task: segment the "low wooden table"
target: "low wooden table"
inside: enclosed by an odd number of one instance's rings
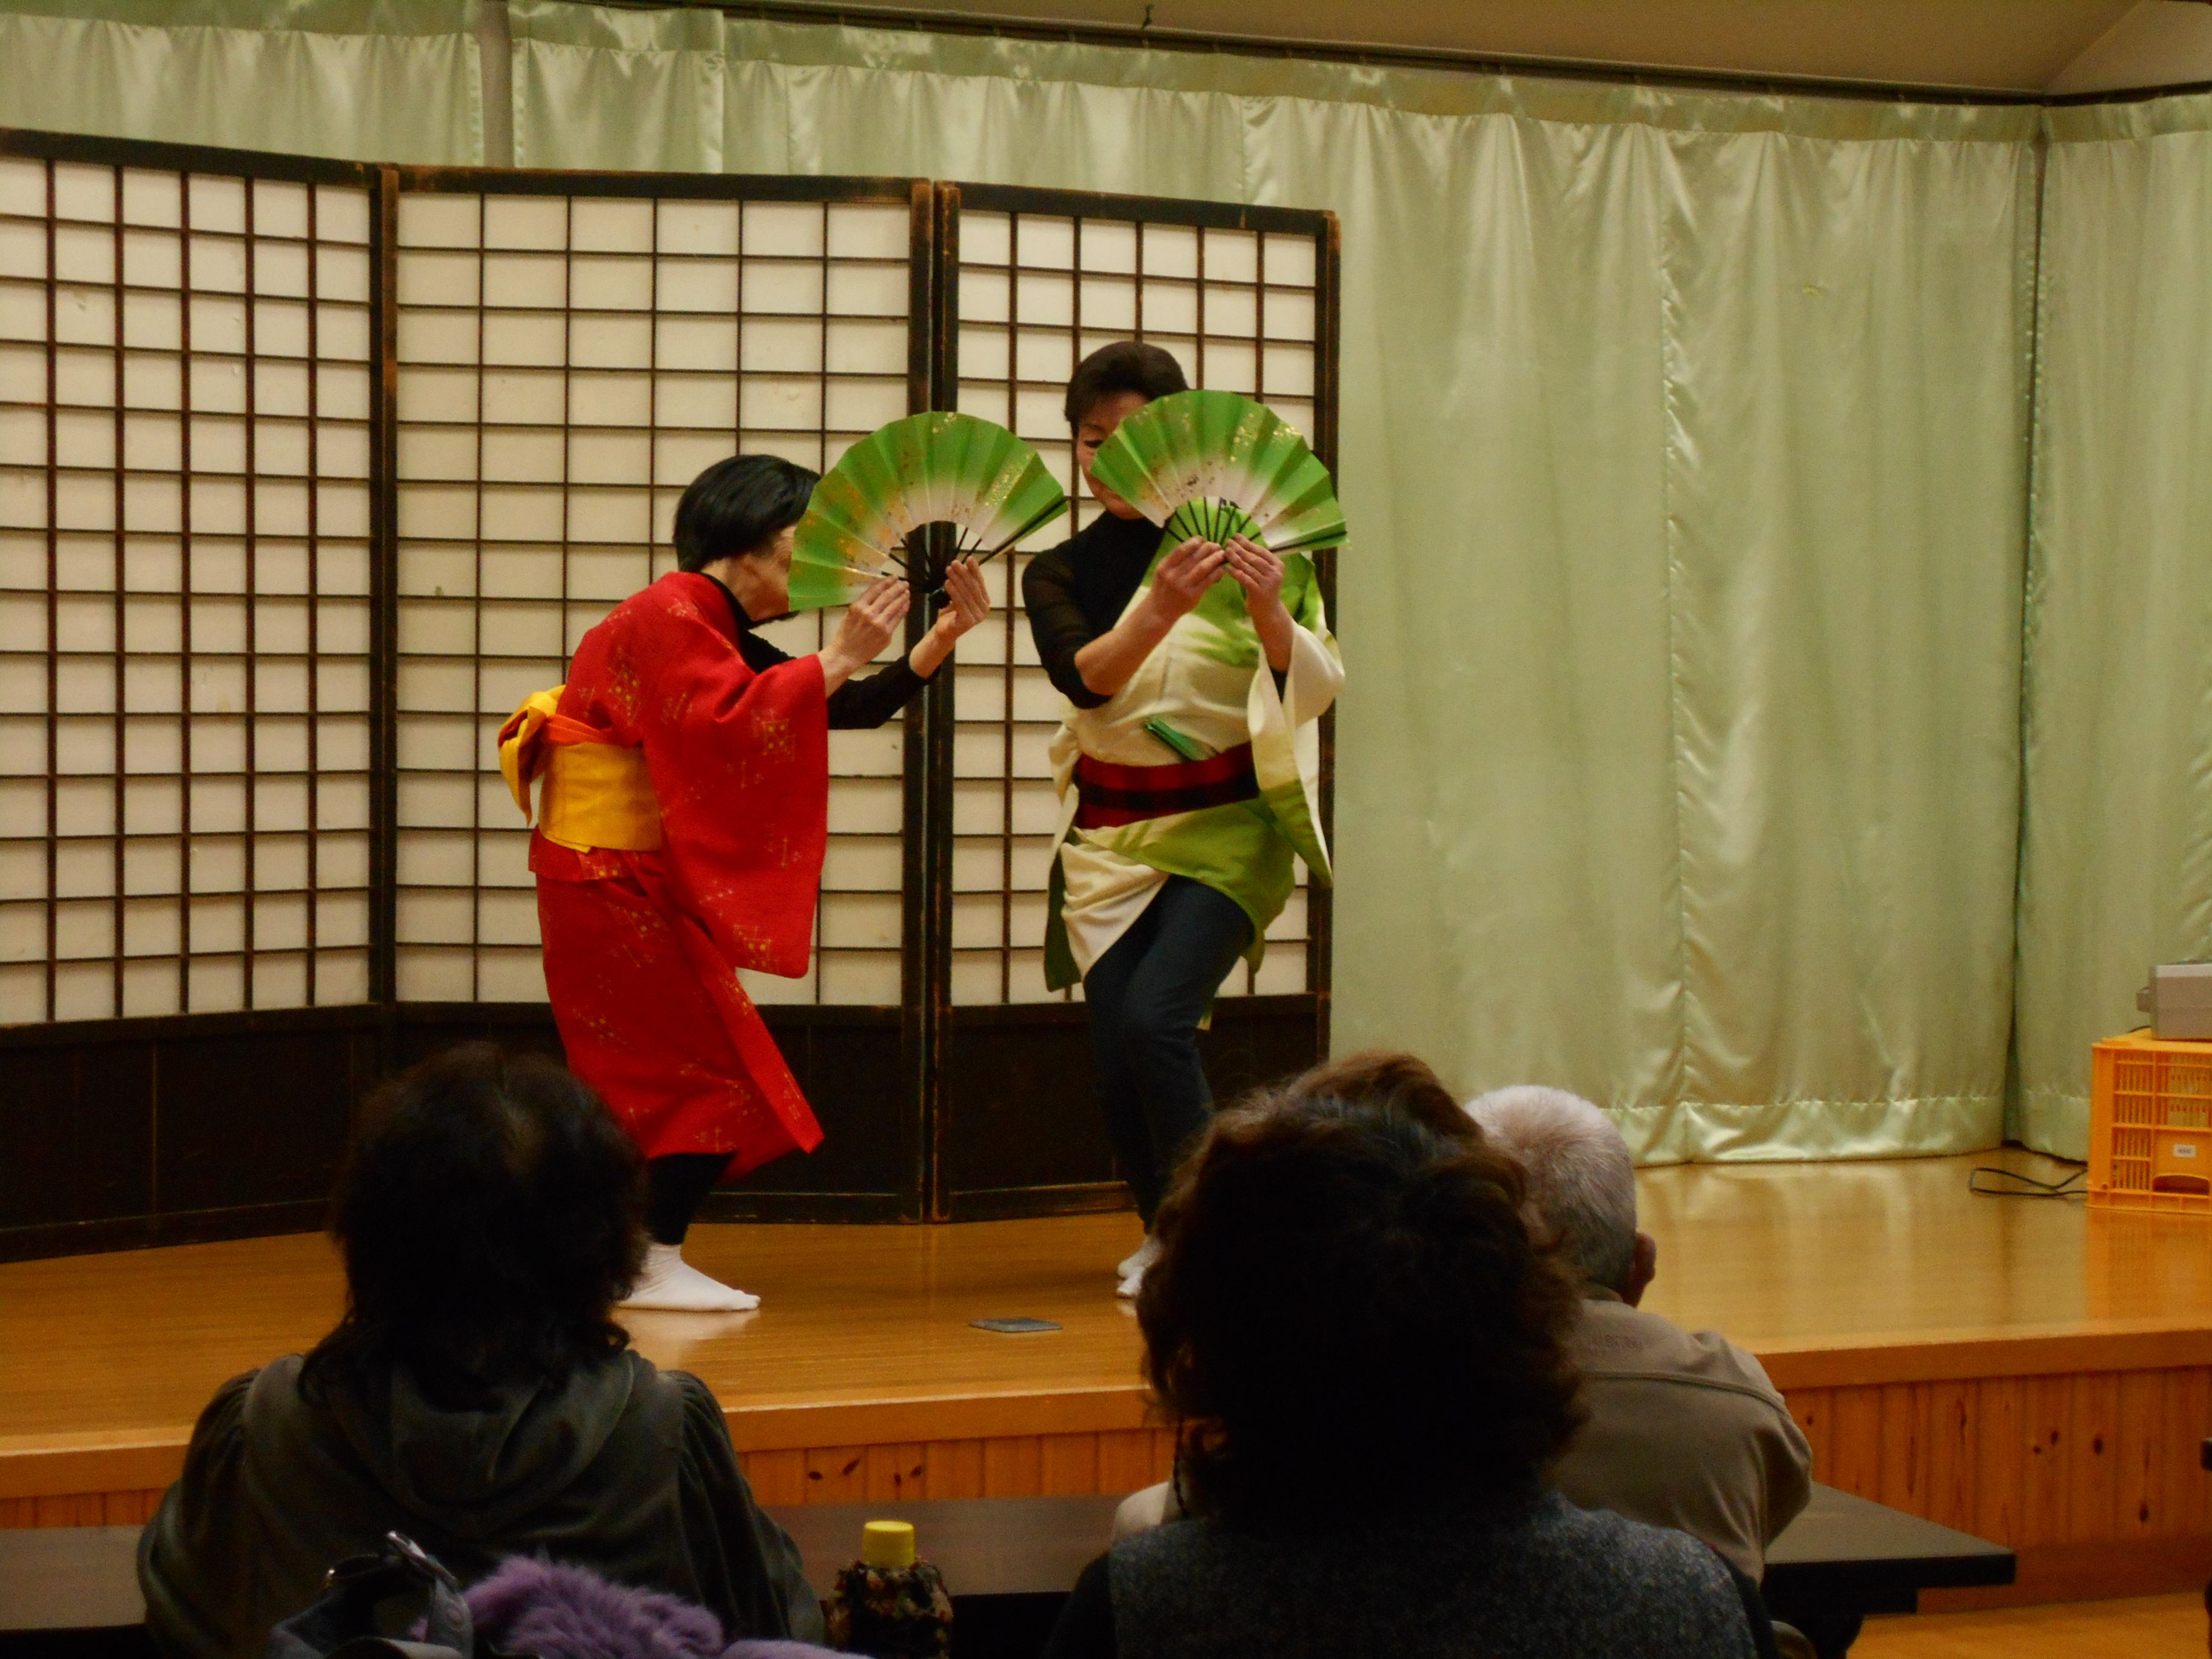
[[[797,1542],[815,1589],[826,1592],[840,1567],[856,1559],[864,1521],[902,1518],[915,1523],[921,1553],[938,1565],[962,1601],[963,1651],[1011,1652],[1048,1617],[1084,1566],[1106,1547],[1118,1498],[1096,1496],[778,1507],[768,1510]],[[1829,1487],[1815,1486],[1812,1504],[1771,1548],[1765,1586],[1770,1602],[1830,1652],[1840,1652],[1864,1614],[1913,1611],[1923,1589],[2009,1583],[2015,1566],[2011,1550]],[[125,1627],[143,1616],[134,1571],[137,1527],[0,1530],[0,1633]]]

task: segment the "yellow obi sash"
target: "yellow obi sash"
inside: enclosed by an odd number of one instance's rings
[[[532,818],[531,783],[542,775],[537,827],[547,839],[572,850],[655,850],[662,845],[662,829],[656,796],[642,749],[610,744],[593,728],[556,712],[564,685],[532,695],[503,725],[499,732],[500,769],[526,823]]]

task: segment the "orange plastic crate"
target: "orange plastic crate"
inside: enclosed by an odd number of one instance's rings
[[[2146,1029],[2094,1044],[2087,1200],[2092,1205],[2212,1216],[2212,1042],[2157,1039]]]

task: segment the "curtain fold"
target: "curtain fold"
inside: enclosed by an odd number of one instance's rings
[[[2089,1044],[2142,1023],[2132,997],[2154,963],[2212,955],[2212,473],[2205,450],[2212,423],[2212,97],[2052,112],[2044,201],[2038,405],[2023,733],[2025,776],[2018,959],[2018,1094],[2011,1131],[2032,1145],[2078,1158],[2087,1151]]]
[[[0,0],[0,125],[387,161],[477,164],[483,158],[481,70],[477,38],[477,0],[272,0],[258,5],[224,0]]]
[[[1711,1157],[1956,1150],[1998,1139],[2009,1030],[2021,623],[2033,212],[2032,154],[2013,144],[1827,142],[1784,134],[1669,133],[1659,258],[1664,295],[1667,499],[1685,1034],[1680,1104],[1662,1145]]]
[[[723,48],[726,19],[714,10],[635,12],[515,2],[509,9],[515,159],[518,167],[712,173],[787,170],[781,143],[750,145],[735,153],[726,144],[726,67]]]

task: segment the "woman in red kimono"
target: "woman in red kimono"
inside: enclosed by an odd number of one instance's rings
[[[817,475],[775,457],[735,457],[702,472],[681,498],[673,528],[679,568],[619,605],[580,641],[565,688],[532,698],[501,732],[502,763],[527,811],[529,779],[545,777],[532,843],[548,994],[571,1067],[602,1095],[648,1161],[652,1247],[628,1306],[743,1311],[758,1301],[684,1263],[680,1250],[692,1215],[716,1182],[820,1142],[817,1121],[737,975],[744,968],[795,977],[805,974],[826,842],[829,729],[880,726],[912,699],[991,605],[972,561],[951,568],[945,611],[904,659],[862,680],[851,678],[887,645],[910,605],[906,582],[887,577],[850,605],[831,643],[816,655],[792,659],[753,630],[786,611],[793,536]]]

